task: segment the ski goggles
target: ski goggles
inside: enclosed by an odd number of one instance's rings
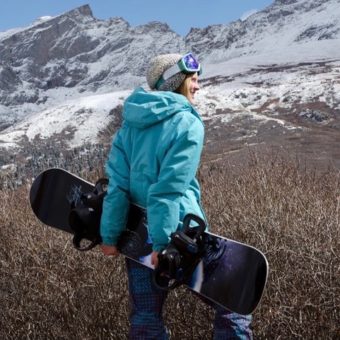
[[[192,53],[187,53],[189,54],[184,55],[177,63],[165,71],[156,84],[155,87],[157,90],[161,85],[161,84],[176,74],[180,72],[187,74],[194,73],[198,73],[199,76],[202,72],[202,69],[200,64],[197,60],[193,55]]]

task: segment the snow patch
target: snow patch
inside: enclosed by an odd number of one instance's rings
[[[13,144],[19,144],[23,137],[27,137],[31,142],[35,137],[48,138],[56,134],[70,135],[70,139],[68,143],[70,147],[77,147],[87,142],[96,143],[98,132],[106,127],[109,121],[109,115],[111,110],[121,104],[129,92],[125,91],[124,91],[89,96],[70,100],[62,104],[30,115],[21,122],[5,130],[0,133],[0,147],[6,147],[13,146]]]

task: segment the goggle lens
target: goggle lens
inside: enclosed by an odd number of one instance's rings
[[[197,61],[193,56],[191,53],[186,55],[185,55],[182,59],[186,67],[187,71],[199,71],[200,69],[200,65]]]

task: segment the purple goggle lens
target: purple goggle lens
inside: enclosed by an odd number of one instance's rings
[[[190,52],[189,54],[185,55],[182,59],[183,62],[187,71],[199,71],[200,69],[200,65],[198,62]]]

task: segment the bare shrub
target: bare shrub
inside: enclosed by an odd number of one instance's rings
[[[340,174],[338,170],[332,169],[321,173],[303,166],[295,160],[270,154],[261,157],[253,153],[244,168],[227,166],[208,169],[203,182],[203,198],[213,231],[230,238],[240,240],[261,249],[267,256],[270,266],[269,282],[262,304],[256,313],[254,326],[258,338],[294,338],[313,339],[317,336],[331,339],[339,335],[339,309],[340,301],[339,274],[340,262],[339,257],[340,241]]]
[[[257,339],[289,339],[294,338],[313,339],[317,338],[334,339],[339,336],[339,295],[340,178],[339,171],[332,169],[322,173],[303,167],[296,161],[273,155],[261,156],[254,154],[238,169],[228,164],[203,167],[200,174],[203,202],[213,232],[256,246],[267,255],[270,265],[268,286],[261,304],[254,314],[254,332]],[[128,303],[127,282],[123,259],[104,258],[98,249],[84,254],[73,249],[69,235],[42,225],[33,215],[28,203],[28,187],[23,186],[14,191],[6,190],[1,191],[0,220],[0,337],[4,339],[38,338],[49,339],[60,338],[83,339],[125,339],[128,329]],[[173,339],[204,339],[211,338],[213,311],[182,287],[171,292],[166,305],[165,318]],[[94,180],[102,175],[102,170],[86,174],[86,178]]]

